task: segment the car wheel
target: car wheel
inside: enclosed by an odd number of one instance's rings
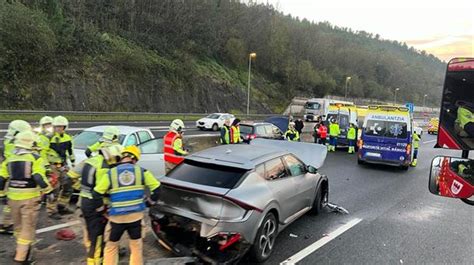
[[[219,127],[217,124],[213,124],[212,126],[212,130],[215,131],[216,131],[220,128]]]
[[[402,164],[401,169],[407,171],[408,170],[410,166],[408,165],[403,165]]]
[[[314,202],[313,203],[312,210],[313,214],[317,215],[321,213],[322,209],[327,206],[328,202],[328,192],[323,190],[323,188],[322,183],[319,189],[317,193],[316,193]]]
[[[269,212],[265,217],[258,231],[253,245],[250,250],[250,255],[253,260],[257,262],[263,262],[269,258],[273,250],[275,242],[278,232],[278,224],[275,217],[273,213]]]
[[[364,163],[364,161],[360,159],[358,159],[357,162],[359,165],[363,165]]]

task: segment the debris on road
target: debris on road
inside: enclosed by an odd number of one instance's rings
[[[289,236],[293,238],[298,238],[298,235],[290,233]]]
[[[66,241],[74,240],[76,237],[76,235],[73,230],[66,228],[67,229],[62,229],[58,231],[57,231],[55,236],[57,240],[61,240]]]
[[[330,203],[327,203],[327,207],[334,212],[336,212],[344,214],[349,214],[349,211],[348,211],[344,208],[340,206]]]

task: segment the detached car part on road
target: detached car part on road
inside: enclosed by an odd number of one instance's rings
[[[278,233],[294,221],[310,210],[317,214],[327,204],[329,187],[327,177],[319,174],[316,168],[321,167],[326,156],[326,147],[309,143],[281,142],[276,146],[274,140],[256,139],[249,145],[245,144],[214,147],[186,157],[185,161],[160,180],[162,184],[160,198],[157,204],[150,211],[152,230],[162,246],[181,256],[196,256],[207,263],[231,264],[237,262],[248,252],[255,262],[263,262],[271,255]]]

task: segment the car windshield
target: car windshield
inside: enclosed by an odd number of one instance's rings
[[[397,138],[406,139],[408,135],[407,130],[407,124],[403,122],[382,121],[380,120],[368,120],[366,126],[364,130],[365,134],[369,136],[377,136],[382,137]]]
[[[240,125],[240,132],[242,135],[246,135],[254,133],[253,132],[253,126],[249,125]]]
[[[305,105],[305,107],[306,109],[319,110],[321,106],[321,104],[316,102],[307,102]]]
[[[238,168],[202,163],[189,160],[185,160],[181,165],[177,167],[167,175],[168,177],[179,180],[193,183],[203,185],[222,188],[231,189],[234,187],[245,174],[247,170]]]
[[[217,119],[222,115],[216,114],[211,114],[209,115],[205,118],[213,119]]]
[[[74,137],[74,148],[77,149],[84,149],[84,150],[89,146],[99,141],[102,136],[102,132],[92,131],[83,131]],[[119,143],[122,143],[125,137],[125,135],[119,135]]]

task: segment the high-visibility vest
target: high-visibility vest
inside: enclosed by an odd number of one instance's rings
[[[48,154],[50,147],[50,137],[49,137],[43,133],[40,133],[38,134],[39,140],[38,146],[40,147],[40,154],[44,161],[45,160],[47,163],[48,159]]]
[[[4,142],[4,151],[3,155],[5,159],[12,155],[15,148],[13,141],[14,140],[9,139],[5,139]]]
[[[241,127],[233,125],[235,126],[232,126],[230,131],[231,139],[231,143],[239,143],[240,141],[240,128]]]
[[[86,160],[82,169],[81,174],[81,181],[80,196],[86,198],[93,199],[92,192],[98,181],[97,180],[98,174],[97,174],[100,169],[104,169],[109,168],[109,166],[106,161],[102,155],[97,155]]]
[[[224,130],[224,134],[223,136],[221,132],[221,136],[220,140],[221,144],[230,144],[231,142],[230,131],[228,126],[224,125],[221,130]]]
[[[319,129],[318,127],[318,133],[320,138],[324,139],[327,138],[327,127],[323,125],[320,125]]]
[[[125,164],[121,164],[109,170],[108,175],[111,186],[110,193],[110,204],[109,215],[121,215],[144,211],[146,206],[144,200],[145,190],[144,169],[136,165],[127,163]]]
[[[69,158],[69,159],[73,164],[75,161],[73,150],[73,147],[72,138],[69,134],[65,133],[61,134],[55,133],[51,139],[50,142],[50,149],[54,150],[57,154],[63,163]]]
[[[40,156],[32,153],[23,153],[21,154],[13,154],[5,161],[0,171],[0,178],[8,179],[8,184],[7,195],[10,200],[26,200],[41,197],[41,189],[49,189],[51,188],[46,178],[45,173],[44,162]]]
[[[347,137],[348,140],[355,140],[356,138],[356,129],[354,127],[350,127],[348,130]]]
[[[330,136],[334,137],[338,137],[340,134],[340,129],[338,124],[336,123],[331,123],[329,127],[329,132]]]
[[[413,133],[413,148],[417,149],[418,147],[419,149],[419,143],[420,139],[418,135],[416,134],[418,133]]]
[[[174,145],[175,141],[179,138],[180,139],[181,137],[177,132],[173,131],[169,131],[164,137],[164,160],[167,162],[175,164],[180,164],[184,159],[179,153],[175,152],[175,148]]]

